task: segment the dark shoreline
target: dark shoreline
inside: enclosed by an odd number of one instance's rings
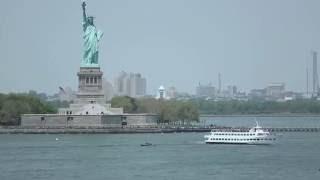
[[[127,134],[150,133],[189,133],[187,132],[201,133],[210,132],[212,128],[219,130],[230,129],[230,127],[197,127],[190,128],[192,127],[186,128],[103,128],[99,127],[95,128],[94,127],[88,128],[36,128],[11,127],[2,127],[0,130],[0,134]],[[263,128],[271,132],[320,132],[320,128]],[[234,128],[232,129],[243,131],[249,130],[249,128],[240,127],[238,128]]]
[[[0,128],[0,134],[127,134],[148,133],[170,133],[191,132],[210,132],[212,128],[103,128],[99,127],[95,128],[96,127],[84,128],[86,127],[78,128],[36,128],[10,127],[6,127],[4,128]]]
[[[225,114],[227,115],[221,114],[200,114],[200,117],[320,117],[320,114],[313,114],[307,113],[308,114],[297,113],[278,113],[272,114],[273,113],[269,114]]]

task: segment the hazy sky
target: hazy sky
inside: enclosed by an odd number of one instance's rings
[[[314,0],[102,0],[87,0],[87,13],[96,17],[95,25],[105,33],[100,45],[100,64],[106,78],[111,81],[122,70],[129,72],[140,72],[147,80],[148,92],[153,93],[162,84],[167,87],[174,86],[180,91],[193,93],[199,81],[204,84],[211,82],[216,86],[218,82],[218,72],[222,73],[222,85],[237,85],[240,90],[249,90],[253,88],[262,88],[271,82],[285,82],[287,89],[298,91],[306,91],[306,71],[307,63],[311,72],[311,50],[320,51],[320,0]],[[0,92],[36,90],[40,92],[52,93],[57,92],[59,86],[69,86],[75,90],[77,86],[77,73],[79,69],[82,53],[82,23],[81,0],[0,0]]]

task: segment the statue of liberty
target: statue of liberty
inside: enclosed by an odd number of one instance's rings
[[[81,63],[81,67],[97,67],[99,66],[98,61],[98,44],[103,35],[102,31],[97,30],[94,24],[94,17],[90,16],[87,17],[86,12],[86,4],[84,0],[82,4],[83,14],[83,29],[84,33],[83,37],[84,41],[84,50],[83,59]]]

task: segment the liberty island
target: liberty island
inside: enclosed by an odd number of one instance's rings
[[[111,107],[111,104],[107,103],[102,84],[103,80],[103,73],[100,69],[99,60],[99,43],[103,35],[102,31],[98,30],[95,25],[93,16],[87,16],[86,9],[86,3],[84,0],[82,3],[83,21],[82,25],[83,31],[83,57],[80,64],[80,70],[77,74],[78,78],[78,90],[76,94],[76,100],[66,108],[58,108],[58,114],[23,114],[21,117],[21,125],[24,127],[41,127],[45,128],[56,127],[81,127],[85,128],[90,127],[123,127],[123,125],[136,126],[155,126],[158,121],[158,115],[154,114],[124,114],[123,108],[115,108]]]

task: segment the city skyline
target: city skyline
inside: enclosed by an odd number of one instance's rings
[[[258,2],[247,0],[245,1],[203,1],[199,3],[191,1],[134,1],[112,1],[104,2],[90,1],[91,8],[89,12],[97,17],[97,27],[104,30],[104,39],[101,45],[101,67],[105,74],[105,78],[110,81],[122,70],[129,72],[140,72],[148,81],[147,94],[154,94],[160,85],[168,86],[175,86],[179,92],[194,93],[198,82],[207,83],[212,82],[213,86],[218,87],[218,73],[221,73],[222,87],[229,85],[236,85],[239,89],[247,92],[251,89],[262,88],[272,82],[285,82],[287,89],[302,92],[306,92],[306,66],[311,73],[312,67],[312,57],[311,50],[320,51],[320,24],[316,20],[320,15],[316,8],[320,6],[319,1],[262,1]],[[81,12],[78,1],[31,1],[5,0],[0,8],[0,51],[2,55],[0,71],[0,92],[24,92],[30,90],[52,94],[58,91],[59,86],[77,88],[75,74],[80,65],[81,59],[81,23],[79,19]]]

